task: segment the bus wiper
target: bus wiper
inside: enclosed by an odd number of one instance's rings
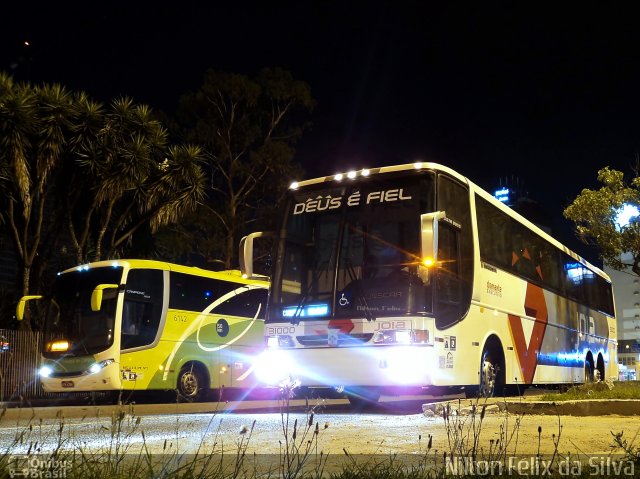
[[[377,319],[372,313],[370,309],[367,301],[361,286],[362,280],[358,279],[356,274],[353,265],[348,258],[345,262],[347,267],[347,271],[352,282],[356,284],[356,287],[354,289],[354,299],[358,301],[363,308],[364,316],[367,321],[376,321]]]
[[[299,324],[300,320],[300,316],[306,303],[308,299],[314,284],[316,284],[319,279],[321,274],[329,270],[331,262],[330,260],[326,262],[327,266],[323,269],[324,268],[318,268],[315,272],[311,282],[307,286],[304,293],[301,298],[297,305],[293,315],[290,322],[291,324],[295,325]]]

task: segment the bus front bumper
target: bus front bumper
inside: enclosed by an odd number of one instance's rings
[[[294,381],[301,386],[320,387],[377,386],[426,386],[435,384],[439,371],[439,361],[432,346],[424,345],[415,345],[397,346],[381,346],[304,349],[300,348],[282,349],[269,349],[257,358],[254,367],[261,382],[267,385],[276,386],[289,381]]]
[[[54,374],[49,376],[43,375],[41,369],[39,375],[41,383],[45,392],[80,392],[97,391],[120,390],[121,384],[119,366],[117,363],[113,362],[94,372],[86,372],[75,375],[65,375],[64,377]]]

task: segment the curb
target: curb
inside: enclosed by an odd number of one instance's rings
[[[577,400],[557,402],[541,401],[503,401],[497,403],[500,411],[515,414],[565,415],[570,416],[593,416],[612,415],[631,416],[640,415],[640,400],[630,399],[615,399],[611,400]]]
[[[640,415],[640,400],[633,399],[577,400],[555,402],[551,401],[519,400],[508,400],[495,398],[491,399],[452,401],[422,404],[423,414],[429,417],[442,414],[443,409],[448,405],[458,414],[463,415],[473,414],[484,407],[487,413],[504,413],[520,415],[546,415],[569,416],[604,416],[608,415],[629,416]]]

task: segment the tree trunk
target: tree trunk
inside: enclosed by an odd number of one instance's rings
[[[30,280],[31,269],[31,265],[23,264],[22,271],[22,296],[29,294]],[[29,307],[27,306],[25,309],[25,314],[23,320],[19,322],[19,330],[24,331],[31,331],[32,329]]]

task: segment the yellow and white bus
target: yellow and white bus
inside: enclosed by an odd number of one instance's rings
[[[574,383],[617,377],[616,326],[610,278],[523,217],[452,169],[429,162],[347,172],[292,184],[276,242],[275,262],[265,325],[267,348],[260,362],[259,376],[269,385],[292,378],[305,387],[333,387],[347,392],[354,401],[375,400],[384,390],[399,391],[459,389],[470,395],[500,395],[524,389],[527,385]],[[242,240],[242,268],[251,275],[255,233]]]
[[[177,389],[181,397],[191,400],[201,399],[210,389],[227,388],[251,389],[256,385],[252,368],[254,358],[263,348],[264,315],[269,283],[263,279],[246,280],[238,271],[216,272],[151,260],[116,260],[98,262],[72,268],[58,274],[52,289],[52,296],[45,301],[44,333],[46,338],[39,375],[45,391],[52,392],[136,390],[164,390]],[[18,305],[17,316],[23,318],[26,302],[43,296],[25,296]]]

